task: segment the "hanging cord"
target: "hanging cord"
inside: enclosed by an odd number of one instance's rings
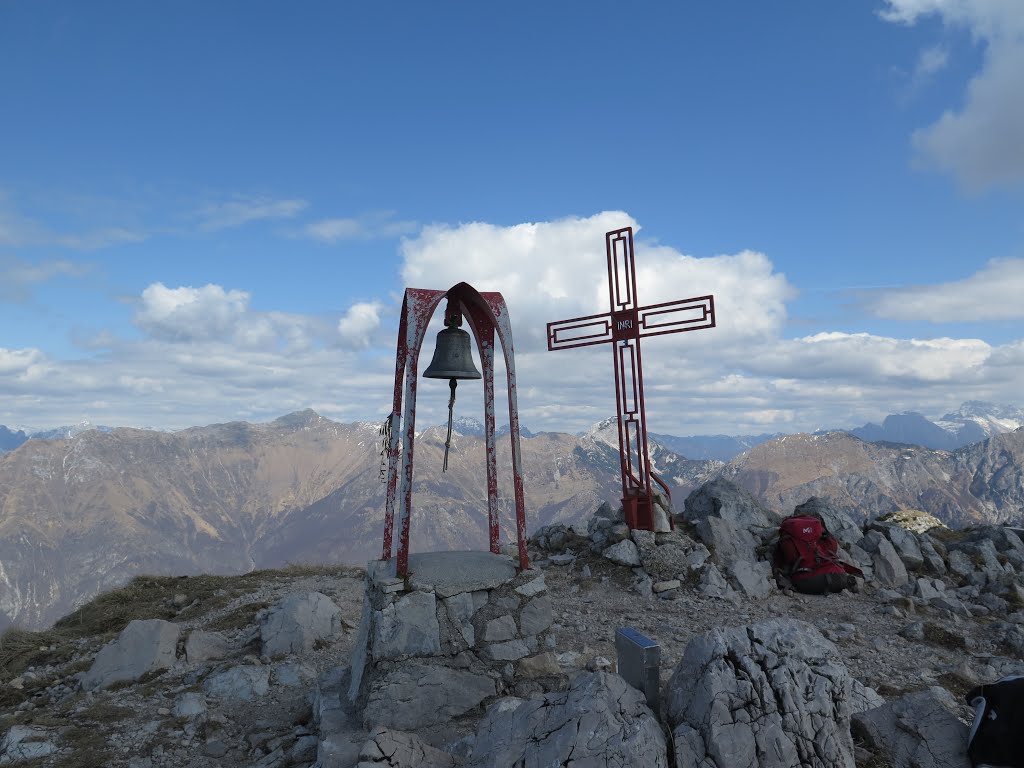
[[[379,429],[379,433],[382,437],[380,455],[381,457],[379,470],[380,480],[382,484],[387,484],[388,466],[388,455],[390,447],[392,430],[392,419],[390,415]]]
[[[453,428],[453,412],[456,396],[457,379],[451,378],[449,383],[451,394],[448,406],[449,415],[448,418],[448,427],[445,445],[445,451],[442,471],[446,473],[448,465],[448,460]]]

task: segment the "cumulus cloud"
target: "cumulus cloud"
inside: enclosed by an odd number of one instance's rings
[[[634,226],[638,297],[642,306],[714,293],[718,326],[714,331],[690,334],[689,344],[705,345],[712,342],[696,338],[715,333],[715,343],[742,337],[753,338],[777,332],[786,317],[785,302],[795,296],[795,289],[773,267],[766,255],[750,251],[698,259],[667,247],[647,243],[638,235],[638,224],[623,212],[607,212],[588,217],[502,227],[484,223],[426,227],[418,238],[403,240],[403,280],[407,286],[445,289],[465,280],[481,291],[501,291],[510,308],[518,345],[525,349],[546,349],[546,322],[602,313],[609,310],[607,259],[605,249],[605,232],[627,226]]]
[[[867,309],[880,317],[899,320],[923,320],[939,323],[1024,319],[1024,259],[1007,259],[991,259],[981,270],[962,280],[942,284],[917,286],[883,291],[866,299]]]
[[[0,347],[0,376],[7,377],[24,376],[34,367],[45,361],[45,355],[39,350],[34,348],[18,349],[9,349]]]
[[[1015,183],[1024,179],[1024,103],[1020,93],[1020,74],[1024,69],[1024,4],[1016,0],[886,0],[887,6],[880,14],[888,21],[912,25],[925,16],[937,15],[947,24],[967,28],[975,39],[985,46],[984,61],[981,70],[969,83],[963,108],[946,110],[933,125],[915,131],[912,138],[913,145],[926,163],[955,174],[968,189],[980,190],[998,183]],[[927,66],[937,66],[937,58]]]
[[[382,305],[376,301],[371,303],[357,303],[351,306],[345,314],[338,322],[338,333],[346,345],[355,348],[365,348],[370,346],[373,334],[380,326],[381,322],[380,317]]]
[[[237,290],[225,291],[221,286],[209,284],[199,288],[188,286],[169,288],[161,283],[154,283],[143,291],[135,319],[136,325],[156,338],[173,341],[190,341],[225,337],[232,332],[238,319],[246,312],[249,301],[249,293]]]
[[[646,339],[642,346],[649,430],[672,434],[740,434],[860,425],[909,408],[937,417],[970,399],[1020,403],[1019,382],[1024,376],[1024,339],[998,345],[971,338],[910,339],[821,328],[797,338],[787,337],[786,306],[796,291],[767,255],[750,250],[729,254],[693,255],[649,241],[628,214],[610,211],[593,216],[504,227],[482,222],[428,227],[401,244],[403,284],[443,290],[464,280],[483,291],[500,290],[508,303],[515,343],[521,421],[532,430],[581,431],[615,412],[611,346],[548,352],[545,323],[608,311],[604,232],[628,225],[635,226],[640,301],[646,304],[713,293],[716,297],[718,328]],[[0,423],[52,426],[88,418],[97,423],[180,427],[233,419],[264,420],[310,405],[340,421],[381,420],[391,408],[398,297],[368,297],[331,316],[255,311],[249,291],[222,285],[180,286],[152,283],[134,305],[138,339],[103,333],[75,359],[55,359],[36,349],[0,349]],[[957,283],[871,296],[895,306],[921,302],[907,311],[920,319],[928,306],[948,302],[940,312],[967,313],[953,298],[969,295],[966,305],[1005,319],[1014,305],[1002,290],[1006,284],[1020,285],[1020,262],[993,261],[977,274]],[[444,423],[449,390],[443,382],[422,381],[417,400],[417,426]],[[458,415],[481,416],[481,383],[467,382],[459,388]],[[507,419],[504,365],[498,355],[498,422]]]
[[[231,200],[209,204],[197,211],[195,215],[200,221],[201,228],[206,231],[213,231],[240,226],[253,221],[292,218],[305,209],[308,204],[304,199],[286,199],[276,200],[268,198],[239,196]]]

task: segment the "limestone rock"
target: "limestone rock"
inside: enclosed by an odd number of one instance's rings
[[[836,507],[829,499],[813,496],[803,503],[795,507],[794,514],[803,515],[809,514],[821,516],[826,528],[839,542],[842,547],[848,548],[856,544],[861,538],[863,533],[860,527],[847,512]]]
[[[736,595],[728,582],[716,566],[712,563],[708,563],[703,569],[697,588],[699,592],[709,597],[726,598]]]
[[[592,765],[644,768],[668,768],[667,748],[662,728],[647,706],[642,694],[616,675],[600,672],[578,674],[567,690],[519,703],[511,712],[500,703],[491,707],[479,728],[468,765],[472,768],[511,768],[515,766]]]
[[[207,708],[206,697],[199,693],[191,692],[182,694],[175,702],[171,712],[173,716],[186,719],[192,719],[204,717],[207,712]]]
[[[202,661],[222,659],[230,654],[230,646],[226,639],[220,633],[195,630],[190,633],[185,642],[185,655],[188,662],[193,663]]]
[[[634,531],[633,536],[638,548],[641,565],[654,581],[669,581],[682,574],[686,574],[695,567],[699,568],[709,555],[706,548],[679,530],[655,535],[639,536],[650,532]]]
[[[82,678],[82,688],[87,691],[107,687],[117,682],[136,681],[148,672],[169,668],[176,661],[176,647],[180,629],[177,624],[157,619],[144,620],[133,620],[124,628],[117,638],[100,651],[91,667]]]
[[[459,630],[468,646],[472,647],[475,643],[475,630],[472,622],[472,618],[476,610],[476,606],[472,597],[473,593],[464,592],[442,600],[445,607],[448,617]]]
[[[775,586],[772,577],[772,565],[765,561],[749,562],[751,561],[740,560],[733,564],[729,570],[734,585],[741,594],[751,598],[763,598],[774,592]]]
[[[753,527],[770,527],[779,523],[778,516],[764,508],[748,491],[725,479],[715,479],[703,485],[688,496],[684,505],[684,517],[688,522],[695,523],[702,519],[713,517],[727,520],[735,528],[747,529]]]
[[[489,677],[466,670],[420,663],[405,663],[374,681],[364,710],[364,722],[367,727],[382,725],[392,728],[404,728],[412,730],[441,723],[465,714],[476,707],[485,699],[496,694],[495,681]]]
[[[359,755],[360,761],[355,768],[372,768],[382,766],[389,768],[450,768],[456,764],[452,756],[427,744],[414,734],[391,730],[385,727],[378,727],[373,730],[368,740],[361,749]]]
[[[551,652],[546,652],[520,660],[517,667],[519,676],[528,679],[556,676],[560,675],[562,671],[556,655]]]
[[[298,654],[310,651],[316,641],[333,638],[341,632],[341,611],[327,596],[317,591],[290,595],[268,611],[261,620],[260,627],[263,654],[270,657],[292,653]]]
[[[842,663],[838,649],[810,624],[793,619],[773,619],[756,624],[708,632],[691,640],[667,687],[667,716],[672,727],[678,768],[694,768],[756,765],[760,768],[790,768],[798,765],[813,768],[855,768],[849,721],[853,713],[883,704],[877,693],[855,681]]]
[[[614,563],[629,567],[637,567],[641,565],[638,550],[636,545],[631,539],[624,539],[605,550],[603,556]]]
[[[968,727],[953,714],[958,704],[945,689],[934,687],[923,691],[914,692],[876,708],[853,714],[852,729],[868,746],[884,757],[892,768],[968,768],[971,764],[966,753]]]
[[[525,637],[538,635],[549,627],[552,622],[552,607],[550,598],[546,594],[533,598],[524,608],[520,615],[520,633]]]
[[[267,694],[269,690],[269,668],[260,666],[245,665],[228,669],[210,676],[203,682],[203,690],[210,696],[217,698],[223,698],[249,701]]]
[[[372,655],[375,660],[408,656],[437,654],[440,650],[440,629],[436,614],[436,599],[433,592],[415,591],[404,596],[393,604],[385,607],[379,612],[374,630]]]
[[[0,743],[0,766],[14,762],[20,765],[24,761],[45,757],[56,752],[58,748],[52,739],[56,739],[57,734],[48,729],[25,725],[12,725]]]
[[[877,549],[873,557],[873,573],[876,581],[884,587],[897,588],[907,584],[909,580],[907,570],[892,544],[885,538],[880,536],[876,544]]]
[[[484,640],[487,642],[499,642],[514,639],[517,635],[517,630],[515,621],[513,617],[505,614],[487,622],[484,632]]]

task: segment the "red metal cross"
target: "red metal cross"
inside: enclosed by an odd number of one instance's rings
[[[644,399],[640,339],[646,337],[715,327],[714,297],[710,295],[647,306],[638,306],[632,228],[628,227],[606,233],[610,309],[607,313],[547,323],[548,351],[613,342],[613,354],[623,497],[622,501],[627,523],[631,529],[654,530],[651,488],[652,477],[668,494],[668,487],[650,468]]]

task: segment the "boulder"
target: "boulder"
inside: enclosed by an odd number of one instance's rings
[[[227,640],[220,633],[195,630],[190,633],[185,642],[185,657],[188,662],[193,663],[202,661],[222,659],[230,654],[230,646]]]
[[[629,567],[639,567],[641,564],[637,547],[635,543],[629,539],[625,539],[605,549],[602,555],[606,558],[616,564]]]
[[[246,665],[234,667],[212,675],[203,682],[203,689],[207,695],[217,698],[230,699],[249,701],[267,694],[269,689],[270,668],[261,666]]]
[[[736,594],[730,586],[728,582],[719,570],[713,563],[707,563],[703,569],[701,575],[697,588],[700,593],[709,597],[726,598],[733,598]]]
[[[291,653],[300,654],[310,651],[316,641],[336,638],[341,633],[341,611],[327,596],[317,591],[290,595],[267,611],[260,620],[260,629],[263,655],[274,657]]]
[[[644,531],[633,531],[633,537],[638,549],[640,564],[654,581],[669,581],[700,567],[709,555],[707,548],[694,540],[681,531],[675,531],[656,534]]]
[[[157,619],[145,620],[133,620],[124,628],[116,639],[102,648],[91,667],[82,678],[82,688],[87,691],[108,687],[119,682],[136,682],[146,673],[169,668],[175,663],[177,642],[180,630],[177,624]]]
[[[629,685],[619,676],[603,672],[583,672],[575,677],[567,690],[548,694],[542,698],[510,703],[499,702],[489,708],[477,732],[468,766],[472,768],[511,768],[515,766],[619,766],[623,768],[668,768],[667,745],[660,724],[646,704],[643,694]]]
[[[673,732],[677,768],[697,768],[756,765],[760,768],[855,768],[854,749],[849,727],[852,714],[883,704],[881,697],[854,679],[843,664],[838,649],[811,624],[793,619],[773,619],[756,624],[708,632],[691,639],[667,686],[667,716]]]
[[[780,522],[777,515],[761,506],[755,497],[743,488],[727,480],[719,478],[706,483],[688,496],[684,504],[683,518],[692,524],[711,517],[727,520],[733,527],[740,529],[772,527]]]
[[[173,707],[171,713],[174,717],[182,718],[187,720],[206,717],[207,712],[207,704],[205,695],[193,692],[183,694],[176,699]]]
[[[893,546],[906,568],[915,569],[922,567],[924,563],[924,559],[918,537],[912,532],[896,524],[883,524],[877,523],[873,526],[882,532]]]
[[[58,749],[56,741],[60,733],[50,729],[18,724],[11,726],[0,743],[0,764],[5,765],[13,762],[22,765],[24,761],[34,761],[55,753]]]
[[[889,540],[879,535],[872,563],[872,568],[875,579],[882,587],[897,588],[909,583],[909,576],[902,560]]]
[[[942,557],[928,537],[922,537],[919,542],[922,556],[924,563],[924,567],[931,573],[935,575],[944,575],[947,570],[946,565]]]
[[[826,528],[838,541],[842,547],[848,548],[856,544],[864,534],[860,527],[847,512],[838,508],[827,498],[813,496],[805,502],[794,508],[794,515],[818,515],[823,521]]]
[[[763,598],[770,594],[775,588],[771,564],[765,561],[750,562],[741,560],[735,563],[729,570],[732,582],[738,592],[747,597],[754,598]]]
[[[969,768],[971,763],[966,754],[968,728],[955,714],[957,703],[949,692],[938,686],[926,690],[910,693],[876,708],[853,714],[851,731],[892,768]]]
[[[363,716],[366,728],[382,725],[392,728],[405,728],[413,730],[442,723],[465,714],[479,705],[483,700],[496,694],[496,683],[491,677],[468,670],[428,664],[407,662],[375,680],[370,690]]]
[[[388,768],[449,768],[456,765],[454,757],[427,744],[414,734],[391,730],[385,727],[376,727],[359,752],[359,762],[355,768],[373,768],[381,766]]]

